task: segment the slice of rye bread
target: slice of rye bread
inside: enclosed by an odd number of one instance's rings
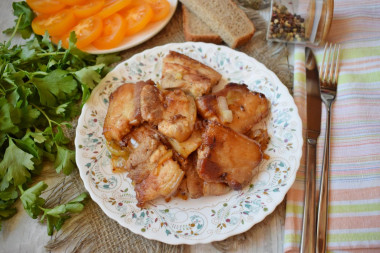
[[[223,41],[220,36],[212,31],[207,25],[188,9],[183,5],[182,4],[183,26],[184,33],[186,41],[197,41],[213,43],[217,44],[221,44]]]
[[[209,26],[212,31],[220,36],[226,44],[233,48],[239,47],[249,41],[252,37],[255,31],[254,25],[244,12],[231,0],[180,0],[186,7],[200,19]]]

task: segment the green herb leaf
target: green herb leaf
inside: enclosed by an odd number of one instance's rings
[[[119,55],[105,55],[97,56],[80,51],[75,44],[76,40],[75,33],[70,33],[69,44],[69,49],[63,49],[60,42],[55,46],[50,40],[48,32],[43,36],[35,35],[23,45],[11,45],[12,39],[18,31],[24,37],[29,37],[32,31],[31,24],[34,14],[25,2],[13,3],[14,13],[18,18],[14,28],[7,31],[12,35],[6,43],[0,42],[0,208],[2,212],[0,216],[0,222],[15,212],[13,205],[19,197],[26,211],[33,219],[42,214],[42,220],[47,222],[49,235],[61,228],[64,221],[70,217],[70,213],[80,212],[83,208],[82,202],[87,195],[81,195],[66,204],[46,209],[44,199],[40,197],[41,192],[48,186],[42,182],[25,189],[26,183],[33,182],[33,175],[42,172],[43,161],[48,160],[54,163],[57,172],[68,174],[76,167],[75,160],[75,153],[67,147],[69,140],[61,129],[80,113],[81,107],[90,95],[91,91],[110,69],[107,65],[120,60]]]
[[[31,28],[31,23],[34,17],[35,16],[33,12],[24,0],[20,2],[15,2],[12,4],[14,12],[14,15],[18,17],[22,15],[20,23],[17,30],[22,36],[25,39],[30,37],[33,32]],[[13,32],[15,28],[15,27],[8,29],[4,31],[4,33],[9,34]],[[17,22],[17,20],[14,21]]]
[[[13,121],[14,120],[17,121],[17,119],[15,119],[15,115],[13,115],[13,119],[12,121],[12,112],[14,111],[14,107],[3,97],[0,97],[0,123],[1,121],[0,127],[0,131],[4,132],[5,133],[17,133],[19,130],[17,126],[15,125]]]
[[[22,203],[25,210],[29,215],[31,217],[35,220],[38,216],[38,215],[42,214],[42,210],[39,208],[41,207],[45,204],[45,200],[44,199],[40,197],[41,193],[49,186],[42,181],[41,181],[36,184],[28,189],[24,191],[20,190],[22,194],[20,198]]]
[[[47,106],[53,107],[58,105],[58,101],[63,101],[77,89],[77,83],[72,76],[68,75],[67,71],[59,69],[58,69],[51,72],[46,76],[42,78],[34,78],[32,81],[38,90],[39,95],[41,104]]]
[[[96,65],[83,68],[80,70],[75,72],[74,74],[78,81],[82,82],[81,83],[86,85],[91,89],[95,88],[96,84],[100,82],[101,78],[101,76],[100,74],[105,65],[103,64],[98,64],[100,65]]]
[[[13,139],[9,139],[9,145],[5,152],[3,160],[0,163],[0,177],[4,179],[9,182],[13,179],[14,185],[20,185],[26,182],[31,176],[30,172],[28,170],[34,170],[34,165],[32,161],[33,156],[30,154],[25,152],[16,146],[12,140]],[[5,185],[0,186],[0,190],[6,189],[5,186],[9,187],[6,183]]]
[[[75,152],[64,147],[58,145],[57,150],[57,156],[54,165],[58,174],[62,171],[65,175],[71,174],[72,170],[76,168],[75,157]]]
[[[69,202],[68,203],[57,206],[51,209],[43,209],[44,213],[41,218],[41,221],[45,219],[46,217],[48,228],[48,235],[52,235],[54,231],[54,229],[58,231],[60,230],[64,222],[70,217],[70,213],[78,213],[82,211],[84,207],[83,201],[87,198],[87,194],[86,193],[82,193],[74,199]]]
[[[18,193],[15,187],[13,186],[12,186],[7,189],[1,192],[0,193],[0,198],[1,200],[6,201],[17,199],[18,195]]]

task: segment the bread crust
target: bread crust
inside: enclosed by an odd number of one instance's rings
[[[206,24],[211,24],[210,27],[211,30],[219,35],[226,44],[233,48],[239,47],[248,42],[252,37],[254,35],[255,29],[254,25],[244,12],[244,11],[240,9],[234,1],[230,0],[222,1],[223,5],[216,3],[212,1],[194,0],[180,0],[185,7],[187,8]],[[244,25],[244,32],[237,34],[232,34],[238,30],[225,25],[226,20],[222,17],[216,14],[218,12],[225,12],[231,8],[231,12],[229,10],[226,16],[237,16],[238,23],[234,23],[237,25]],[[224,7],[224,4],[229,5]]]
[[[192,31],[190,27],[190,19],[193,17],[190,17],[191,14],[189,10],[183,5],[182,6],[183,24],[183,28],[184,34],[186,41],[203,42],[218,44],[221,44],[223,41],[219,35],[210,33],[211,34],[197,34]]]

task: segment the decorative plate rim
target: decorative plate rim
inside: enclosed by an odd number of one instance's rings
[[[126,226],[121,223],[121,220],[108,210],[104,204],[102,199],[93,192],[86,178],[85,170],[80,168],[80,165],[77,163],[81,178],[87,191],[88,191],[92,199],[102,210],[108,217],[118,222],[122,226],[127,228],[132,232],[140,235],[148,239],[159,241],[173,245],[188,244],[186,245],[204,244],[216,241],[221,241],[229,237],[246,232],[254,226],[262,221],[275,210],[278,205],[283,201],[287,193],[295,181],[297,172],[299,168],[302,154],[303,141],[302,130],[302,122],[293,98],[286,87],[278,78],[274,73],[263,64],[259,62],[254,58],[242,52],[234,50],[226,46],[200,42],[185,42],[181,43],[171,43],[151,48],[143,51],[118,64],[109,74],[113,71],[119,68],[127,62],[132,62],[141,55],[158,50],[165,51],[165,49],[178,48],[184,48],[193,46],[206,47],[218,47],[232,54],[233,56],[237,56],[245,58],[264,69],[269,73],[278,86],[282,86],[282,93],[290,102],[294,108],[295,118],[292,118],[300,131],[297,131],[296,136],[300,142],[299,149],[294,152],[295,160],[295,167],[294,171],[289,178],[286,185],[282,187],[284,194],[268,204],[266,212],[257,218],[248,226],[244,226],[243,228],[235,229],[225,234],[219,234],[215,236],[210,236],[203,239],[190,240],[185,238],[176,238],[179,240],[166,240],[161,238],[155,237],[149,233],[145,233],[134,226]],[[78,150],[79,140],[80,123],[84,120],[84,113],[87,108],[87,102],[83,107],[78,122],[78,126],[76,130],[75,144],[76,152],[76,162],[80,159]],[[91,95],[95,93],[96,90],[101,88],[100,83],[93,91]],[[90,102],[91,97],[89,99]]]

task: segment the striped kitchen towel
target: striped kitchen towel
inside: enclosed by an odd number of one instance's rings
[[[359,1],[355,0],[335,0],[334,18],[329,35],[328,41],[342,44],[341,52],[338,85],[338,95],[332,109],[330,161],[330,177],[328,235],[328,251],[333,252],[380,252],[380,1],[376,0]],[[295,183],[287,195],[286,220],[285,224],[284,247],[285,252],[299,252],[304,196],[305,160],[303,156]],[[296,47],[294,57],[294,98],[299,110],[301,118],[305,127],[306,119],[305,58],[304,48]],[[325,111],[323,107],[321,133],[318,140],[317,161],[317,188],[319,185],[325,129]],[[315,48],[314,52],[319,64],[323,55],[323,48]]]

